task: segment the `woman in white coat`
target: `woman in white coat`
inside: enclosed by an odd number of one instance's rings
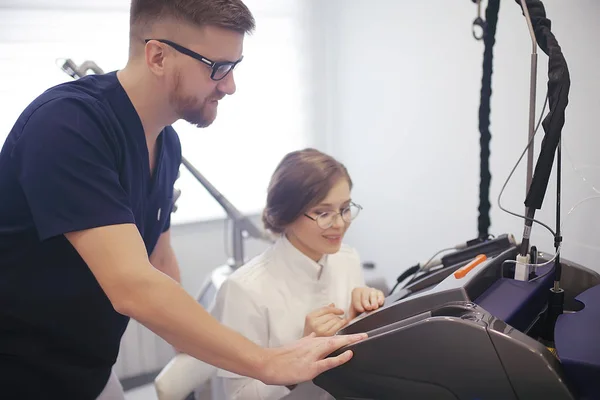
[[[358,254],[354,249],[342,243],[346,230],[362,208],[351,200],[352,182],[346,168],[332,157],[311,148],[290,153],[283,158],[273,175],[268,189],[267,204],[263,216],[265,227],[278,236],[277,241],[264,252],[234,272],[224,283],[218,292],[213,315],[222,322],[262,346],[273,347],[292,342],[306,335],[332,336],[360,313],[373,310],[383,305],[384,296],[381,291],[366,287]],[[310,382],[291,387],[266,385],[259,381],[219,370],[213,384],[215,398],[228,400],[333,399],[328,393]]]

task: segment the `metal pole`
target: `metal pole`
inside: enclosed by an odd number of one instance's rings
[[[528,149],[527,160],[526,189],[526,193],[529,191],[531,184],[533,174],[534,148],[534,142],[533,138],[535,131],[536,90],[537,88],[537,61],[538,57],[537,50],[538,45],[529,12],[525,0],[520,0],[527,23],[532,42],[531,66],[530,73],[530,94],[529,113],[528,142],[530,142]]]

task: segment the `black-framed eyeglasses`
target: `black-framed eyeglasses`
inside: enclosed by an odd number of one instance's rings
[[[226,77],[243,59],[243,55],[238,61],[226,61],[216,62],[209,59],[187,48],[169,40],[164,39],[145,39],[145,43],[147,43],[151,40],[155,40],[168,45],[177,51],[193,58],[203,63],[211,68],[211,74],[210,78],[215,81],[219,81]]]
[[[340,211],[330,211],[322,213],[314,217],[310,215],[305,213],[304,215],[308,218],[316,222],[318,226],[322,229],[328,229],[334,225],[339,214],[344,222],[349,223],[356,218],[362,209],[362,206],[351,202],[348,206]]]

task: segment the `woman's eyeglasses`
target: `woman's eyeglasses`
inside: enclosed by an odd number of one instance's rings
[[[340,216],[344,222],[349,223],[356,218],[362,209],[360,205],[354,203],[350,203],[347,207],[338,212],[334,211],[330,211],[321,213],[315,216],[314,217],[310,215],[305,213],[304,215],[308,218],[316,222],[318,226],[322,229],[327,229],[333,226],[338,216]]]

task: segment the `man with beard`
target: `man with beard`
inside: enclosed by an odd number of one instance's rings
[[[48,89],[25,109],[10,132],[0,154],[0,392],[3,398],[36,399],[123,399],[122,389],[111,370],[118,354],[120,340],[130,318],[136,319],[180,350],[223,369],[261,380],[267,384],[290,385],[307,380],[350,359],[350,351],[335,358],[324,358],[336,349],[365,337],[308,338],[282,348],[264,349],[218,323],[179,285],[179,271],[169,237],[173,187],[181,161],[180,141],[170,125],[181,118],[202,128],[213,123],[220,99],[235,92],[233,69],[241,61],[244,35],[254,29],[254,18],[241,0],[133,0],[131,6],[130,56],[125,69],[103,75],[89,76]]]

